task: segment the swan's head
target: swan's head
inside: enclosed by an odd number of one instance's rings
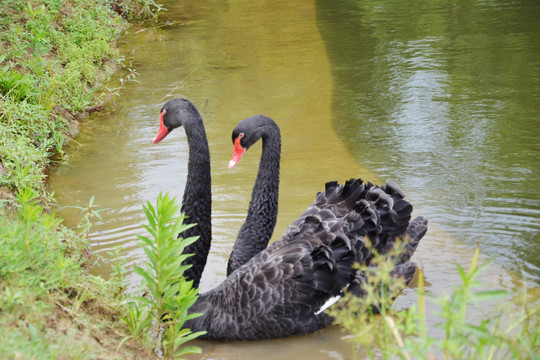
[[[272,119],[262,115],[258,115],[242,120],[234,129],[232,133],[232,141],[234,145],[233,154],[228,166],[230,170],[237,164],[248,149],[262,137],[267,134],[268,127],[277,128],[279,134],[279,129],[276,124]]]
[[[194,105],[189,101],[185,99],[177,98],[166,103],[161,110],[160,117],[160,127],[156,136],[153,141],[154,144],[158,143],[166,137],[172,130],[185,124],[185,122],[194,117],[197,111]]]

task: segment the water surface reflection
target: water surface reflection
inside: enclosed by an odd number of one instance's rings
[[[334,128],[359,163],[381,177],[398,179],[412,197],[421,200],[416,208],[448,232],[471,246],[482,238],[484,252],[515,271],[523,269],[527,277],[538,284],[540,276],[540,167],[537,160],[540,156],[540,110],[537,103],[540,90],[540,45],[538,41],[540,4],[527,0],[514,2],[490,1],[470,4],[442,1],[402,3],[394,0],[371,2],[318,0],[317,5],[318,27],[325,42],[334,78],[332,107]]]

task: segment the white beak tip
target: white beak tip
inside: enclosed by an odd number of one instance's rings
[[[228,163],[228,168],[231,169],[236,165],[236,162],[234,160],[230,160],[229,165]]]

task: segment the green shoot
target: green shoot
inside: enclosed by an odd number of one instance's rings
[[[145,337],[153,326],[154,341],[157,345],[156,351],[167,358],[179,358],[190,353],[200,353],[199,347],[182,346],[187,342],[205,333],[192,331],[183,328],[184,322],[201,314],[189,314],[188,310],[198,298],[198,289],[192,289],[192,282],[185,279],[182,275],[188,266],[180,264],[192,254],[183,254],[184,249],[190,244],[196,241],[195,237],[184,239],[176,236],[194,225],[187,225],[183,223],[185,215],[178,216],[180,208],[176,203],[176,198],[172,198],[167,194],[159,194],[155,207],[149,202],[143,207],[149,224],[144,226],[151,237],[139,235],[140,243],[148,259],[145,267],[135,267],[135,272],[142,277],[141,286],[144,295],[133,298],[128,307],[128,314],[124,319],[130,330],[133,337]]]

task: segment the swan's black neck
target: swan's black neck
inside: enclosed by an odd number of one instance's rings
[[[227,272],[228,275],[247,262],[254,256],[267,247],[273,232],[276,222],[278,210],[279,181],[281,143],[280,129],[273,120],[268,119],[269,121],[264,123],[264,127],[261,132],[262,136],[262,152],[257,177],[252,192],[251,199],[246,220],[240,230],[229,260]]]
[[[192,115],[183,125],[187,136],[189,148],[188,175],[183,197],[183,203],[181,212],[185,212],[187,217],[183,223],[194,223],[198,224],[179,235],[185,238],[193,236],[201,236],[198,240],[186,248],[184,254],[195,254],[188,258],[183,264],[188,264],[193,265],[183,274],[189,279],[193,279],[193,287],[198,287],[201,276],[205,266],[210,248],[211,240],[211,188],[210,157],[208,144],[204,127],[201,116],[196,109],[192,109]]]

